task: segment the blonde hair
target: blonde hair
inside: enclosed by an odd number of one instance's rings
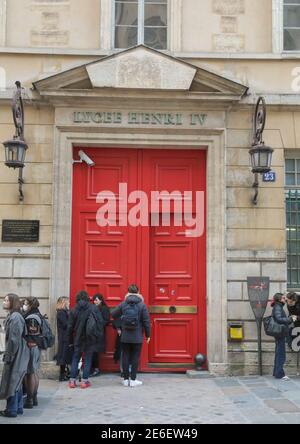
[[[63,309],[65,309],[66,305],[66,304],[69,300],[69,298],[67,297],[61,297],[57,300],[56,309],[56,310]]]

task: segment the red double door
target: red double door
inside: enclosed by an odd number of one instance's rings
[[[151,208],[151,200],[158,198],[150,192],[161,192],[162,200],[172,191],[175,200],[185,192],[192,192],[190,218],[196,216],[196,190],[204,196],[206,191],[206,154],[204,150],[176,150],[74,148],[74,158],[78,159],[78,151],[82,149],[95,163],[95,167],[89,167],[85,164],[74,164],[73,183],[72,245],[71,262],[71,301],[74,306],[76,293],[85,289],[91,297],[96,293],[103,294],[109,307],[114,307],[123,301],[129,284],[136,283],[140,288],[151,315],[152,338],[149,346],[144,344],[141,362],[141,370],[161,371],[184,370],[193,365],[195,355],[200,352],[206,354],[206,247],[205,224],[205,196],[202,201],[202,214],[197,214],[204,222],[204,228],[198,237],[187,236],[192,227],[174,223],[178,209],[173,201],[170,206],[170,224],[166,220],[162,225],[162,213],[168,212],[167,205],[164,209],[161,203]],[[107,330],[107,350],[100,358],[102,370],[118,370],[113,361],[116,333],[110,324]],[[115,222],[111,216],[110,226],[100,227],[95,217],[101,207],[112,201],[112,192],[116,196],[115,205],[118,212]],[[137,191],[144,192],[144,207],[148,197],[147,215],[141,214],[136,207],[138,200],[128,204],[124,184],[126,184],[128,194]],[[101,204],[97,198],[99,192],[103,192]],[[184,220],[189,224],[189,214]],[[142,226],[135,220],[141,218]],[[120,194],[120,183],[124,188]]]

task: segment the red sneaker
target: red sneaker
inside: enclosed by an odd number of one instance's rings
[[[90,387],[91,387],[91,383],[88,381],[84,382],[81,382],[80,387],[82,389],[86,389]]]
[[[75,382],[74,381],[70,381],[68,385],[70,389],[75,389],[77,386]]]

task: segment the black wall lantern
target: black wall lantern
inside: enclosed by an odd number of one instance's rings
[[[25,165],[25,161],[26,151],[28,147],[25,141],[24,136],[24,110],[22,96],[22,90],[21,83],[18,81],[15,83],[17,88],[13,98],[12,105],[12,109],[14,122],[16,130],[16,133],[13,139],[6,141],[3,143],[5,150],[5,165],[10,168],[19,169],[19,176],[18,180],[19,184],[20,202],[24,202],[24,196],[23,192],[22,187],[24,183],[23,176],[23,169]]]
[[[266,105],[264,97],[260,97],[257,102],[254,119],[254,138],[251,150],[249,151],[251,159],[252,171],[255,175],[255,181],[252,188],[255,188],[255,195],[252,202],[256,205],[257,204],[258,196],[259,178],[258,174],[268,173],[271,169],[272,155],[274,150],[270,147],[265,144],[262,139],[262,135],[265,127],[266,119]]]

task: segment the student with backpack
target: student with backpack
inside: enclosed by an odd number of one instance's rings
[[[133,387],[142,385],[142,382],[136,379],[140,356],[142,349],[144,332],[149,345],[151,333],[149,312],[144,302],[143,296],[139,293],[139,289],[135,284],[128,287],[128,293],[125,297],[125,301],[122,303],[112,311],[112,317],[115,319],[121,319],[122,323],[122,331],[121,335],[123,370],[124,376],[123,385],[127,387],[129,386]],[[129,367],[131,363],[131,375],[129,372]]]
[[[69,346],[74,350],[72,362],[70,379],[69,384],[69,388],[73,389],[77,387],[76,382],[78,371],[78,365],[83,353],[84,355],[84,364],[82,380],[80,386],[83,389],[90,387],[89,377],[92,363],[93,353],[98,351],[99,343],[103,338],[104,330],[103,321],[99,309],[95,306],[90,304],[89,295],[84,291],[80,291],[76,297],[76,306],[71,310],[68,325],[68,332]]]
[[[22,309],[27,329],[27,334],[26,338],[27,345],[30,351],[30,356],[27,371],[25,378],[25,384],[27,396],[24,406],[25,409],[31,409],[38,404],[37,396],[39,384],[39,380],[38,371],[40,367],[41,350],[39,346],[42,335],[42,316],[39,310],[40,303],[37,298],[29,297],[24,300],[23,309]]]

